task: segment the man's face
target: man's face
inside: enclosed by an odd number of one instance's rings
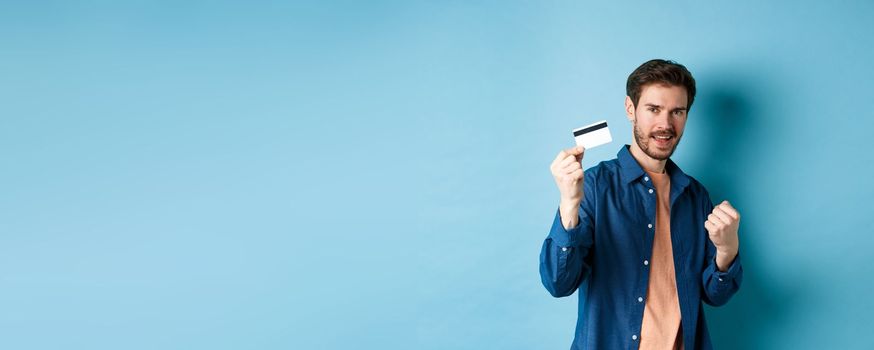
[[[653,159],[662,160],[668,159],[673,153],[682,137],[687,117],[687,101],[688,97],[685,88],[681,86],[671,86],[660,84],[650,84],[643,87],[636,109],[628,96],[626,100],[626,113],[633,126],[635,142],[644,153]]]

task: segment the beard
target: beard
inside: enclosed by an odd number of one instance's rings
[[[651,133],[645,134],[638,128],[636,116],[633,125],[634,138],[639,147],[645,154],[654,159],[659,160],[666,160],[673,154],[681,139],[682,135],[677,135],[673,129],[661,129]],[[654,138],[658,136],[670,136],[666,146],[659,146]]]

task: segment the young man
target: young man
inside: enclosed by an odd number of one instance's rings
[[[549,167],[561,194],[559,207],[549,234],[543,243],[540,259],[540,274],[543,285],[555,297],[569,296],[580,288],[578,318],[572,349],[710,349],[711,345],[701,302],[716,306],[724,305],[738,290],[743,276],[738,251],[739,212],[726,201],[714,206],[704,186],[680,170],[670,158],[680,141],[695,94],[695,82],[690,72],[682,65],[667,60],[651,60],[638,67],[628,78],[625,111],[633,127],[634,143],[622,146],[616,159],[602,162],[584,172],[581,165],[584,149],[577,147],[561,151]]]

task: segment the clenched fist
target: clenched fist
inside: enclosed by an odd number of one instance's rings
[[[561,195],[560,208],[560,213],[564,227],[569,230],[577,225],[578,218],[577,211],[582,199],[583,191],[583,169],[581,163],[585,149],[582,147],[575,147],[560,151],[552,163],[550,169]]]
[[[715,207],[712,212],[708,217],[705,223],[705,227],[709,233],[709,237],[717,250],[716,262],[720,271],[726,271],[728,267],[737,255],[739,245],[738,234],[740,215],[736,209],[732,207],[728,201],[724,201]]]

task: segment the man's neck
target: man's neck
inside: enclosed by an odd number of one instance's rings
[[[655,159],[649,156],[638,146],[636,142],[632,142],[630,149],[632,155],[638,163],[645,171],[653,173],[663,173],[665,169],[666,160],[661,160]]]

